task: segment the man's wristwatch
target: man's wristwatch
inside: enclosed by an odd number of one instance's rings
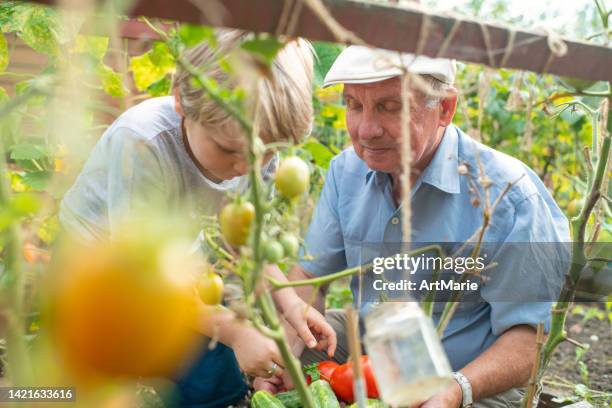
[[[472,392],[472,388],[468,378],[459,372],[453,373],[455,379],[461,388],[462,392],[462,403],[461,408],[472,408],[473,404]]]

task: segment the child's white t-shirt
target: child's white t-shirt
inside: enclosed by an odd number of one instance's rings
[[[93,149],[79,176],[62,201],[59,215],[62,226],[87,240],[96,240],[111,236],[124,216],[134,215],[151,205],[162,211],[176,211],[189,217],[195,222],[203,215],[214,215],[220,211],[225,194],[230,191],[244,191],[248,185],[248,176],[243,176],[217,183],[210,180],[203,175],[191,158],[184,144],[181,126],[181,117],[175,112],[173,97],[160,97],[147,100],[127,110],[107,129]],[[277,164],[276,157],[265,166],[263,173],[264,179],[270,178]]]

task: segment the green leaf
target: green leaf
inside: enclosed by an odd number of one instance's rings
[[[61,229],[58,217],[57,215],[53,215],[55,216],[48,217],[43,223],[37,233],[37,235],[45,244],[49,245],[53,243],[57,237]]]
[[[302,148],[310,153],[313,159],[317,165],[327,170],[330,162],[334,155],[329,149],[314,138],[309,138],[306,142],[302,147]]]
[[[33,189],[39,191],[43,191],[47,185],[48,180],[51,178],[51,173],[44,171],[39,171],[33,172],[26,173],[23,178],[23,182],[28,185]]]
[[[38,52],[48,55],[57,55],[59,49],[56,35],[59,31],[56,12],[52,9],[47,7],[31,6],[24,12],[26,21],[20,28],[17,34],[25,43]]]
[[[175,59],[167,45],[163,42],[156,42],[153,47],[151,51],[150,58],[152,63],[159,67],[169,69],[174,69],[176,64]]]
[[[8,101],[9,97],[6,91],[3,87],[0,87],[0,103],[4,103],[4,102]]]
[[[120,74],[115,71],[110,67],[103,64],[100,64],[98,71],[99,76],[102,83],[103,90],[108,94],[115,97],[122,97],[128,94],[128,90],[123,84]]]
[[[9,150],[11,151],[10,158],[14,160],[39,160],[49,155],[47,149],[44,145],[26,144],[20,144],[12,146]]]
[[[189,24],[184,24],[179,27],[178,31],[178,35],[181,41],[185,46],[189,48],[197,45],[206,40],[211,46],[216,47],[216,38],[214,30],[210,27],[206,26],[201,26]]]
[[[317,57],[315,62],[314,71],[314,85],[321,86],[327,73],[336,59],[343,49],[343,46],[336,44],[324,42],[314,42],[313,46]]]
[[[10,203],[10,209],[13,214],[18,217],[25,216],[35,213],[40,207],[40,201],[36,195],[29,193],[22,193],[14,195]]]
[[[152,84],[160,80],[166,75],[175,71],[176,66],[175,61],[166,45],[162,43],[157,43],[153,49],[142,55],[131,58],[129,70],[133,73],[134,81],[136,86],[139,91],[144,91]]]
[[[7,43],[6,39],[4,35],[0,33],[0,72],[4,71],[8,65],[9,61],[9,56]]]
[[[257,38],[250,40],[246,41],[241,44],[241,48],[259,57],[267,64],[270,65],[274,59],[279,50],[283,48],[284,44],[274,37],[269,37],[265,38]]]
[[[172,82],[168,76],[166,76],[161,79],[155,82],[148,87],[147,86],[146,92],[152,96],[156,97],[161,96],[165,96],[170,95]]]
[[[102,61],[108,49],[109,41],[108,37],[89,35],[77,35],[75,39],[75,45],[73,51],[77,53],[87,54],[94,58],[94,59],[98,61]]]
[[[318,370],[318,363],[313,363],[303,367],[303,371],[305,375],[309,375],[311,378],[311,382],[313,382],[320,379],[320,373]]]
[[[32,79],[19,82],[15,84],[15,91],[18,95],[22,95],[29,91],[33,88],[40,88],[46,86],[45,81],[47,78],[43,76],[39,76],[39,77]],[[27,100],[27,106],[41,106],[45,104],[47,97],[41,93],[37,95],[31,95]]]

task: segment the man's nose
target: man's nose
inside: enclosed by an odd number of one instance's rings
[[[359,133],[359,137],[366,140],[382,136],[384,131],[383,128],[375,117],[374,115],[365,113],[362,116],[360,124],[358,129]]]

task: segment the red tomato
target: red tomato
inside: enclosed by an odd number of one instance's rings
[[[319,373],[320,378],[330,383],[332,375],[334,371],[339,365],[339,364],[333,361],[322,361],[317,364],[317,369]],[[307,374],[306,380],[309,385],[312,380],[311,376]]]
[[[318,364],[317,368],[320,374],[321,379],[323,379],[327,381],[331,381],[331,377],[336,368],[340,365],[339,364],[333,361],[322,361]]]
[[[350,403],[354,402],[353,387],[353,374],[351,362],[348,362],[334,369],[331,379],[330,384],[336,395],[343,400]],[[361,356],[361,360],[367,391],[368,398],[378,398],[379,394],[377,388],[376,382],[368,356]]]

